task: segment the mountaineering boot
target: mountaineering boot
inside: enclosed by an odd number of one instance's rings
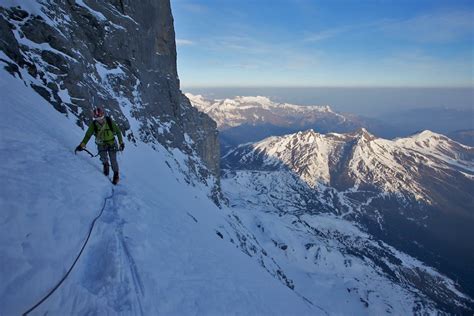
[[[109,165],[107,164],[103,164],[103,172],[105,176],[108,176],[109,174]]]
[[[114,172],[112,183],[115,185],[118,184],[119,180],[119,174],[118,172]]]

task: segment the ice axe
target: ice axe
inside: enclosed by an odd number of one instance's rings
[[[86,151],[91,157],[92,159],[94,156],[88,149],[84,147],[84,148],[80,146],[77,146],[74,152],[76,155],[77,153],[77,151]]]

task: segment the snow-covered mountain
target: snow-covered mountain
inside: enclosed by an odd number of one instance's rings
[[[41,302],[30,315],[190,315],[198,313],[211,314],[312,314],[315,310],[292,290],[283,284],[227,240],[223,241],[219,235],[224,230],[236,239],[235,235],[245,233],[244,228],[232,229],[238,224],[231,210],[218,208],[207,195],[209,188],[203,184],[192,186],[187,183],[186,155],[177,150],[171,152],[159,144],[154,150],[146,143],[139,141],[118,157],[123,181],[115,187],[101,173],[100,162],[84,154],[74,155],[73,149],[84,132],[71,120],[62,115],[21,81],[1,70],[0,87],[9,94],[3,94],[0,103],[0,158],[2,162],[0,198],[0,316],[20,315]],[[277,264],[269,259],[262,261],[270,272],[277,268]],[[47,297],[65,275],[65,281]],[[97,216],[97,220],[92,230],[91,225]]]
[[[328,132],[352,132],[364,127],[373,130],[382,135],[393,135],[395,130],[386,124],[382,126],[375,120],[360,117],[347,113],[341,114],[332,110],[330,106],[307,106],[275,102],[266,97],[260,96],[253,97],[249,96],[239,96],[229,99],[210,100],[200,95],[186,94],[193,106],[207,114],[215,121],[220,132],[220,139],[224,151],[239,144],[258,141],[270,136],[279,136],[307,129],[313,129],[323,133]]]
[[[317,120],[330,119],[340,124],[346,121],[345,117],[331,110],[330,106],[301,106],[292,104],[272,102],[269,98],[261,96],[238,96],[232,99],[214,100],[205,99],[202,95],[193,95],[187,92],[186,95],[194,106],[211,117],[216,121],[218,128],[222,130],[246,124],[253,125],[261,123],[269,123],[287,125],[296,125],[303,126]]]
[[[446,312],[466,313],[472,311],[472,301],[465,293],[458,275],[449,275],[399,250],[371,233],[347,213],[362,214],[362,205],[348,203],[361,197],[338,193],[326,185],[328,197],[315,193],[316,181],[311,186],[286,169],[267,171],[246,169],[227,179],[222,193],[219,187],[219,147],[215,122],[194,108],[179,90],[173,23],[169,0],[109,1],[88,0],[66,1],[0,0],[0,179],[0,316],[27,313],[34,315],[247,315],[420,314]],[[126,137],[126,150],[119,155],[121,182],[115,187],[101,173],[100,162],[82,153],[75,155],[73,151],[84,134],[84,127],[90,120],[90,108],[101,104],[121,127]],[[258,188],[255,181],[266,177],[281,184],[273,187],[264,182]],[[450,149],[440,144],[441,164]],[[420,153],[430,149],[421,141]],[[232,207],[226,206],[222,194],[226,195]]]
[[[468,293],[474,293],[472,287],[474,259],[474,249],[472,227],[474,220],[472,209],[474,202],[474,148],[459,144],[442,135],[425,131],[407,138],[388,140],[377,138],[362,128],[358,133],[346,134],[320,134],[310,130],[280,137],[271,137],[260,142],[242,145],[226,154],[223,159],[224,178],[223,183],[226,192],[230,192],[230,199],[237,207],[267,207],[279,214],[315,214],[326,212],[355,222],[375,236],[439,268],[459,281]]]
[[[242,143],[260,140],[270,136],[286,134],[308,128],[316,128],[320,131],[338,131],[342,132],[354,130],[362,126],[360,123],[333,111],[329,106],[303,106],[285,103],[274,102],[267,97],[259,96],[238,96],[231,99],[209,100],[200,95],[186,94],[192,105],[208,115],[217,123],[217,127],[220,131],[220,139],[224,150]]]
[[[3,73],[0,77],[0,87],[13,93],[4,95],[0,108],[1,150],[2,167],[0,174],[5,184],[0,191],[0,264],[0,315],[21,314],[43,300],[73,265],[64,282],[31,313],[56,315],[97,313],[101,314],[190,315],[199,311],[205,314],[297,315],[368,314],[417,314],[469,310],[470,299],[459,291],[457,283],[432,268],[377,239],[343,217],[328,213],[278,212],[277,207],[262,203],[219,208],[208,198],[205,184],[188,185],[186,174],[186,156],[178,151],[170,151],[161,145],[153,148],[140,140],[133,149],[127,148],[119,160],[123,176],[123,182],[114,188],[100,172],[100,163],[86,155],[74,155],[72,149],[84,133],[75,123],[56,111],[44,100],[19,80]],[[231,194],[243,189],[241,185],[228,188],[226,180],[223,185],[233,204],[240,201]],[[268,200],[277,191],[253,196]],[[95,217],[98,217],[87,241],[88,232]],[[440,305],[440,296],[447,302]],[[86,241],[84,252],[79,251]]]
[[[444,171],[448,180],[454,185],[457,178],[472,180],[474,173],[474,148],[457,143],[442,135],[427,131],[409,137],[392,140],[377,138],[364,129],[350,134],[320,134],[311,130],[283,136],[270,137],[260,142],[242,145],[223,156],[225,167],[229,169],[255,168],[263,170],[276,170],[289,169],[296,174],[311,187],[321,184],[333,187],[340,190],[376,188],[383,192],[412,195],[414,199],[434,203],[432,195],[426,189],[426,177]],[[457,172],[450,175],[449,170]]]

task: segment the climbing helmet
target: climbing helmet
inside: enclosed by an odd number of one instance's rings
[[[104,119],[105,114],[103,109],[99,107],[98,107],[93,110],[93,119],[96,120],[100,120]]]

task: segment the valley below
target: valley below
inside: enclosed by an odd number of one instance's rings
[[[274,215],[286,228],[312,236],[324,236],[321,231],[309,224],[330,219],[348,225],[376,243],[370,247],[371,240],[357,244],[358,237],[345,235],[342,240],[353,240],[338,246],[342,257],[350,255],[370,262],[395,283],[413,287],[434,301],[446,311],[456,310],[456,298],[440,286],[443,282],[421,268],[405,267],[402,260],[386,249],[397,250],[455,280],[469,297],[474,294],[474,243],[472,206],[474,202],[474,148],[458,143],[443,135],[426,130],[404,138],[384,139],[371,134],[362,123],[349,116],[332,111],[330,107],[302,106],[275,103],[265,97],[241,97],[213,102],[188,94],[193,105],[207,113],[215,120],[220,130],[222,181],[223,190],[232,208],[252,210],[255,217]],[[281,234],[274,231],[272,241],[288,258],[302,250],[305,263],[311,258],[317,267],[319,255],[314,259],[313,246],[302,241],[296,245],[277,237]],[[316,126],[322,131],[334,130],[338,132],[321,133],[305,127]],[[334,235],[343,232],[327,227]],[[265,225],[258,224],[259,229],[266,233]]]

